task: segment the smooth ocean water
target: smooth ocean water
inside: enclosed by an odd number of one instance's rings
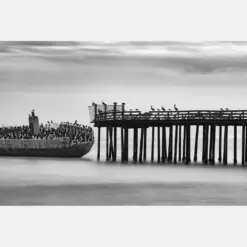
[[[0,157],[0,205],[247,205],[247,169],[240,166],[236,167],[212,166],[208,165],[192,164],[188,166],[181,164],[174,165],[170,164],[153,164],[149,163],[142,165],[129,163],[126,166],[119,163],[105,163],[104,143],[102,143],[101,163],[96,161],[96,144],[89,154],[80,159],[23,158]],[[133,156],[130,150],[130,159]]]

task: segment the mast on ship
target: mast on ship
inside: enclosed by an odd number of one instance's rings
[[[29,114],[29,126],[31,130],[34,135],[38,135],[39,133],[40,128],[39,124],[39,120],[38,116],[36,116],[34,111],[33,109],[30,116]]]

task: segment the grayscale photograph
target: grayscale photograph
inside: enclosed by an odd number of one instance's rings
[[[223,205],[247,205],[247,105],[246,101],[247,83],[247,41],[146,41],[0,41],[0,205],[11,206],[35,205],[40,206],[154,206]]]

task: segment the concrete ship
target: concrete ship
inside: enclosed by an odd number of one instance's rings
[[[87,141],[83,141],[73,140],[69,137],[65,137],[48,139],[39,139],[35,138],[39,135],[40,129],[39,120],[37,116],[36,117],[33,110],[32,115],[29,115],[29,127],[32,132],[34,138],[29,139],[14,139],[10,138],[6,139],[3,138],[4,135],[11,135],[20,133],[21,128],[5,128],[4,130],[0,130],[0,156],[15,156],[38,157],[65,157],[78,158],[83,156],[87,154],[91,149],[94,143],[93,129],[91,132],[90,137]],[[79,133],[85,133],[86,129],[78,125],[66,124],[67,123],[59,124],[54,124],[53,122],[52,129],[60,129],[64,130],[69,131],[75,135]]]

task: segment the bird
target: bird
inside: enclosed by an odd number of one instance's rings
[[[134,109],[137,111],[139,111],[139,109]]]
[[[177,109],[176,104],[174,104],[174,108],[177,112],[178,111],[178,107]]]
[[[93,107],[95,104],[93,101],[92,103]]]
[[[102,104],[105,105],[107,105],[103,102],[102,100]]]
[[[220,108],[221,111],[223,111],[223,108]]]
[[[226,108],[227,111],[230,109]]]
[[[166,111],[164,107],[162,105],[161,109],[164,111]]]
[[[154,106],[151,106],[151,110],[153,111],[156,110],[152,107]]]

